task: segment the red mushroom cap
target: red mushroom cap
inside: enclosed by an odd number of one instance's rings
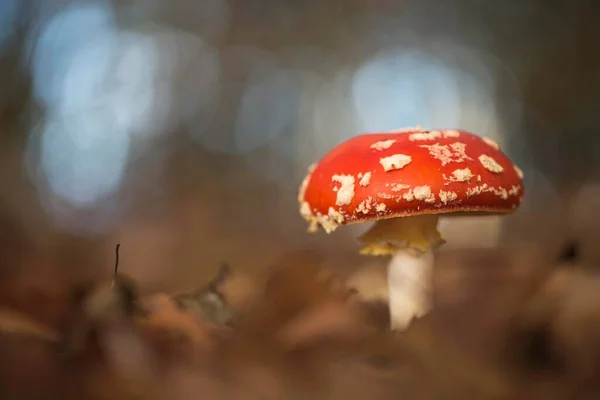
[[[414,215],[462,212],[511,213],[521,204],[524,192],[522,171],[500,150],[496,142],[462,130],[424,130],[417,127],[390,132],[359,135],[344,142],[325,155],[321,161],[311,167],[300,188],[299,199],[301,216],[310,222],[313,230],[320,224],[329,232],[341,225]]]

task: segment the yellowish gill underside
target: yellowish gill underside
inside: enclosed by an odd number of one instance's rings
[[[438,222],[438,215],[418,215],[420,216],[401,217],[386,219],[378,221],[366,232],[358,238],[363,244],[360,253],[367,255],[394,255],[398,250],[405,249],[409,249],[414,250],[416,254],[421,254],[432,248],[436,248],[445,243],[437,228]]]

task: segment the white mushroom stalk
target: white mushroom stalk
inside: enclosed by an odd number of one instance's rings
[[[437,229],[438,215],[420,215],[416,216],[379,220],[374,226],[359,238],[365,244],[361,250],[361,254],[378,255],[394,255],[388,266],[388,284],[391,327],[395,330],[405,330],[410,324],[413,319],[424,316],[431,310],[432,304],[431,293],[432,287],[434,256],[433,251],[445,242]]]
[[[388,266],[389,311],[392,330],[404,331],[414,319],[419,318],[427,314],[432,308],[431,288],[434,259],[431,249],[421,255],[416,255],[407,249],[397,251]]]

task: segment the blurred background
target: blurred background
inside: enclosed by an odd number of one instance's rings
[[[1,0],[0,5],[0,198],[1,272],[8,275],[21,268],[36,270],[40,281],[59,270],[110,275],[115,243],[122,243],[122,270],[140,281],[144,290],[185,290],[200,285],[223,261],[252,271],[268,267],[293,250],[308,248],[330,254],[356,254],[356,234],[365,227],[346,227],[331,235],[310,235],[298,213],[297,190],[308,166],[337,144],[359,133],[420,125],[426,128],[462,128],[494,139],[525,172],[526,198],[517,214],[500,219],[456,220],[442,223],[450,246],[492,246],[512,240],[553,240],[557,233],[596,242],[600,213],[593,211],[600,203],[600,50],[600,3],[595,1],[523,0],[484,1],[462,0],[377,1],[171,0]],[[600,252],[592,245],[583,249],[589,257]]]

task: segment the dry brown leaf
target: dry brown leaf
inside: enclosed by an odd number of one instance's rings
[[[51,342],[57,342],[60,338],[58,332],[47,326],[34,320],[30,317],[20,312],[10,308],[0,306],[0,334],[4,334],[22,336],[35,338]]]

